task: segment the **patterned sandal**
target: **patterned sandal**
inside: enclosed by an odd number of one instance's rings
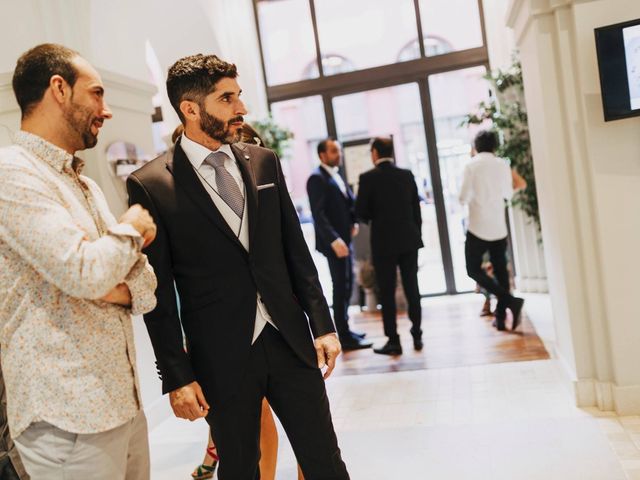
[[[197,467],[191,475],[194,480],[207,480],[213,478],[217,465],[219,459],[217,455],[217,451],[215,447],[207,447],[206,451],[207,455],[213,459],[212,465],[202,464]]]
[[[202,464],[197,467],[191,475],[194,480],[207,480],[213,478],[217,465],[217,460],[212,465],[208,465]]]

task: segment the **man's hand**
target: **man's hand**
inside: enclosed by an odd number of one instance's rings
[[[336,360],[341,351],[341,346],[336,334],[334,333],[330,333],[317,338],[314,341],[318,362],[318,368],[321,369],[327,367],[324,373],[324,378],[327,379],[331,374],[335,366]]]
[[[130,291],[128,287],[125,283],[121,283],[115,287],[106,295],[99,300],[101,300],[108,303],[115,304],[127,307],[130,307],[132,300]]]
[[[332,242],[331,246],[334,252],[338,258],[343,258],[348,256],[349,254],[349,249],[345,242],[340,238],[338,238]]]
[[[169,393],[170,403],[176,417],[193,421],[199,418],[206,417],[209,412],[209,406],[198,383],[194,381]]]
[[[354,223],[351,230],[351,234],[352,238],[357,236],[359,232],[359,225],[358,223]]]
[[[140,233],[144,240],[143,249],[147,246],[155,239],[157,231],[156,226],[150,214],[143,207],[138,204],[135,204],[128,209],[119,219],[119,223],[124,223],[129,224]]]

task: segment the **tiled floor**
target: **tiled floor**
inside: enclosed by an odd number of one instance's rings
[[[353,480],[490,480],[607,480],[640,479],[640,417],[619,418],[611,414],[575,408],[570,387],[555,359],[376,374],[336,376],[329,379],[327,383],[336,428],[345,460]],[[187,480],[192,469],[201,460],[208,429],[204,421],[192,423],[169,418],[150,433],[153,480]],[[281,430],[277,480],[296,480],[295,461],[285,435]]]

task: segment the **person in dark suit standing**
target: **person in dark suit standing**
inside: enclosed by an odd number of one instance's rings
[[[357,218],[371,223],[371,244],[372,258],[379,291],[383,317],[384,333],[389,339],[383,347],[373,349],[376,354],[397,355],[403,354],[397,329],[395,293],[397,268],[400,268],[402,282],[408,305],[408,314],[412,324],[411,333],[415,350],[420,351],[423,347],[422,337],[420,295],[417,276],[418,268],[418,250],[424,246],[421,237],[421,217],[418,192],[413,175],[410,171],[396,167],[393,158],[393,144],[391,139],[378,137],[373,140],[371,146],[371,155],[375,168],[360,175],[358,194],[355,207]]]
[[[279,159],[273,152],[260,146],[238,143],[246,109],[241,99],[236,67],[212,55],[199,54],[180,59],[168,70],[167,93],[186,130],[172,149],[132,174],[127,181],[130,202],[144,204],[158,223],[157,242],[146,251],[158,277],[158,307],[144,317],[162,376],[163,392],[169,392],[171,405],[177,417],[193,420],[204,416],[210,426],[220,459],[219,480],[253,480],[261,477],[258,466],[260,414],[263,397],[267,399],[286,431],[306,479],[349,479],[334,432],[324,380],[333,371],[340,346],[325,298],[284,179]],[[183,329],[189,352],[183,348]],[[180,298],[179,311],[173,285]]]
[[[340,175],[339,170],[341,155],[340,146],[336,140],[329,138],[320,142],[317,147],[318,156],[321,163],[312,173],[307,182],[307,190],[315,228],[316,249],[327,258],[333,285],[333,303],[334,321],[343,350],[352,350],[372,347],[372,343],[364,340],[364,334],[351,331],[348,322],[348,308],[353,287],[353,266],[351,246],[352,237],[357,234],[358,226],[355,219],[353,194]]]

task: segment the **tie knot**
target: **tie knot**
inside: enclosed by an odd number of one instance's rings
[[[206,158],[204,162],[216,169],[223,166],[225,159],[229,157],[226,153],[219,151],[210,153]]]

